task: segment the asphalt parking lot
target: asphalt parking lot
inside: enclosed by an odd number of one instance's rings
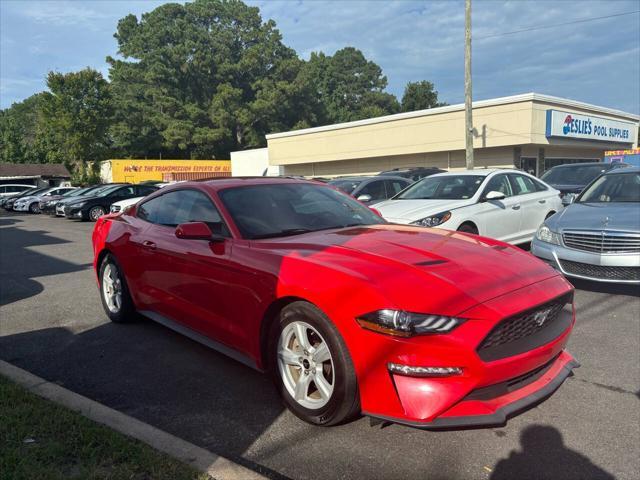
[[[551,398],[499,428],[461,431],[429,432],[396,425],[371,426],[367,417],[339,427],[321,428],[304,424],[282,407],[267,377],[150,321],[127,325],[109,324],[102,310],[91,266],[90,224],[43,216],[1,214],[0,219],[0,358],[35,374],[275,478],[316,479],[334,478],[355,479],[452,479],[589,479],[604,478],[637,479],[640,467],[640,289],[582,283],[576,284],[577,324],[568,348],[582,365]]]

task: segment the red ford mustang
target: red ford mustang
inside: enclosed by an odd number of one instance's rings
[[[506,418],[549,396],[578,364],[564,348],[575,320],[572,286],[554,270],[524,251],[498,241],[457,232],[389,224],[359,202],[324,184],[285,178],[230,178],[204,182],[180,183],[156,192],[122,214],[107,215],[98,221],[93,234],[94,262],[105,312],[115,322],[126,322],[141,314],[257,368],[270,372],[286,405],[299,417],[317,425],[334,425],[359,414],[430,429],[503,424]]]

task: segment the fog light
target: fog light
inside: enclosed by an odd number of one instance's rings
[[[462,368],[456,367],[425,367],[411,366],[393,363],[388,363],[388,368],[390,372],[401,375],[417,377],[442,377],[460,375],[462,374]]]

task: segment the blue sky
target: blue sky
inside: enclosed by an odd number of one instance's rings
[[[484,99],[534,91],[583,101],[640,114],[640,13],[508,35],[502,33],[534,27],[640,10],[640,0],[575,1],[473,0],[473,55],[474,99]],[[321,1],[264,0],[246,2],[260,7],[263,19],[274,18],[287,44],[306,59],[313,50],[330,54],[345,46],[355,46],[381,66],[389,81],[389,91],[401,97],[406,82],[426,79],[434,82],[442,100],[453,104],[463,101],[463,74],[464,6],[462,0],[432,1]],[[68,72],[90,66],[108,74],[104,57],[118,53],[113,35],[118,20],[130,12],[139,15],[164,2],[123,0],[57,1],[0,0],[0,106],[4,108],[45,88],[44,79],[49,70]]]

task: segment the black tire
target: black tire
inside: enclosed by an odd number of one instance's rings
[[[88,215],[88,220],[95,222],[99,217],[104,215],[106,214],[106,210],[101,206],[93,206],[88,212],[87,217]]]
[[[110,320],[116,323],[127,323],[136,321],[139,317],[131,298],[127,284],[121,269],[115,258],[108,253],[104,258],[100,266],[99,273],[99,280],[100,296],[103,308]],[[105,271],[110,266],[115,267],[120,284],[121,300],[121,307],[116,311],[109,307],[108,301],[105,297],[104,279]]]
[[[312,304],[302,301],[298,301],[287,305],[273,322],[270,329],[268,341],[268,351],[269,369],[277,389],[284,403],[295,415],[306,422],[320,426],[332,426],[346,422],[360,413],[360,400],[357,379],[351,358],[347,348],[338,331],[324,313]],[[278,345],[281,333],[285,327],[296,321],[302,321],[308,324],[318,331],[330,350],[334,370],[333,383],[333,391],[326,405],[316,409],[305,408],[296,401],[286,388],[278,366]]]
[[[477,228],[473,225],[468,223],[464,223],[458,227],[457,231],[467,233],[478,235],[479,233]]]
[[[39,214],[40,212],[39,204],[36,202],[35,202],[29,205],[29,212],[33,214]]]

